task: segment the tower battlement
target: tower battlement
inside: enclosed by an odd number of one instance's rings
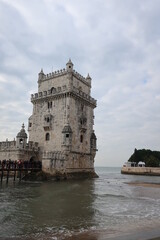
[[[57,97],[63,97],[64,94],[69,94],[74,96],[74,95],[93,105],[95,106],[93,107],[96,107],[97,101],[89,95],[83,92],[77,88],[75,86],[70,92],[66,87],[66,85],[64,89],[63,89],[60,87],[59,87],[56,89],[55,87],[53,92],[50,90],[36,93],[32,94],[31,95],[31,102],[38,101],[38,100],[42,100],[42,101],[46,98],[51,99],[51,98],[53,99]]]
[[[47,81],[51,79],[57,78],[58,77],[63,76],[69,73],[72,73],[73,76],[77,78],[85,84],[89,86],[91,86],[91,81],[90,83],[91,77],[90,79],[89,74],[86,78],[73,69],[69,71],[66,67],[66,69],[64,68],[59,70],[46,74],[44,73],[42,69],[41,68],[41,72],[37,75],[39,76],[38,78],[38,82]]]

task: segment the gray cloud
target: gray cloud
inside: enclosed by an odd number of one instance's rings
[[[0,124],[1,140],[15,137],[23,121],[27,125],[27,120],[32,112],[32,106],[30,102],[30,93],[37,91],[37,74],[42,66],[46,73],[65,67],[68,57],[72,57],[75,69],[85,76],[89,72],[93,80],[92,95],[98,99],[98,106],[95,112],[95,126],[98,142],[97,165],[120,166],[129,158],[135,148],[147,148],[159,150],[160,134],[160,86],[159,75],[160,55],[159,51],[160,43],[160,31],[157,23],[160,21],[160,4],[158,0],[151,1],[147,0],[124,0],[120,1],[112,0],[107,1],[97,0],[91,2],[81,1],[49,0],[17,1],[1,0],[0,5],[0,89],[1,102],[0,106],[1,116]]]

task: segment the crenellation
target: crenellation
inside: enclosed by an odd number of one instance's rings
[[[41,82],[46,81],[50,79],[53,79],[67,74],[70,73],[70,70],[64,68],[59,70],[58,70],[54,72],[46,74],[42,73],[44,74],[42,75],[40,80]],[[91,78],[87,76],[87,78],[86,78],[73,69],[71,72],[73,75],[74,76],[77,78],[85,84],[89,86],[91,85],[90,80],[88,82],[88,79],[92,79]]]
[[[84,92],[83,92],[74,86],[73,85],[73,89],[70,91],[67,90],[66,86],[62,88],[61,87],[57,87],[57,90],[55,87],[51,92],[51,89],[47,90],[49,91],[38,92],[40,93],[31,94],[31,102],[35,100],[38,100],[46,98],[46,97],[59,95],[60,93],[64,94],[64,92],[69,93],[73,93],[79,96],[80,97],[81,97],[85,100],[86,100],[92,104],[94,104],[96,108],[97,101],[96,103],[96,100]],[[63,95],[62,96],[63,98]]]
[[[45,74],[43,72],[43,77],[42,75],[41,79],[39,79],[41,82],[51,79],[55,78],[59,76],[63,76],[63,75],[67,74],[67,70],[65,69],[61,69],[47,74]]]

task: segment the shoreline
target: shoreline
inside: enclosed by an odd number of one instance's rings
[[[123,166],[121,169],[121,174],[137,175],[152,176],[160,176],[160,166],[159,168],[147,167],[129,167]]]
[[[160,188],[160,183],[155,183],[141,182],[126,182],[125,184],[131,185],[134,186],[150,187],[156,188]]]
[[[67,240],[160,240],[160,232],[159,228],[157,229],[156,229],[148,231],[142,230],[138,231],[134,230],[134,232],[128,233],[127,232],[123,233],[108,233],[108,231],[96,231],[83,233],[77,234],[73,234],[75,235],[68,237],[62,239]]]
[[[50,236],[45,235],[45,237],[40,236],[40,235],[36,237],[30,236],[32,237],[17,236],[16,238],[15,236],[11,237],[0,237],[0,240],[22,240],[20,239],[29,240],[53,240],[51,239],[60,240],[160,240],[160,230],[158,229],[153,229],[155,230],[145,231],[146,230],[140,231],[136,231],[129,233],[112,233],[105,230],[98,231],[94,231],[81,233],[76,233],[71,236],[54,235]]]

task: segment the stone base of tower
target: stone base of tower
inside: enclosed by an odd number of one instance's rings
[[[99,176],[95,173],[94,166],[94,156],[91,154],[87,154],[75,152],[46,152],[43,154],[42,163],[42,171],[51,177],[58,179],[72,179],[91,178],[95,178]]]

